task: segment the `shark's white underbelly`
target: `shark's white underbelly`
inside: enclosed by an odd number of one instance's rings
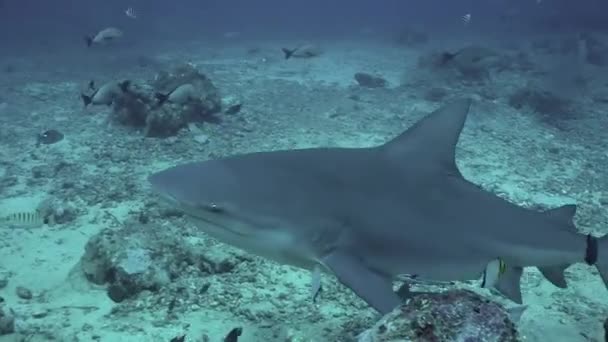
[[[298,243],[297,239],[283,230],[258,230],[254,233],[250,234],[240,234],[236,231],[215,225],[207,221],[198,220],[192,217],[192,221],[207,234],[222,242],[233,246],[255,255],[270,259],[281,264],[289,265],[306,269],[312,269],[317,263],[316,259],[312,251],[304,247],[305,244]]]

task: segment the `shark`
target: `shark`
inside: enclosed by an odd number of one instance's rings
[[[563,271],[574,263],[594,264],[606,285],[608,280],[608,258],[599,252],[608,249],[606,238],[579,233],[573,221],[577,205],[569,204],[542,211],[519,206],[465,179],[456,163],[456,147],[472,103],[471,99],[461,98],[447,103],[418,121],[398,136],[381,145],[361,148],[328,147],[256,152],[182,164],[148,175],[151,187],[162,199],[181,211],[205,233],[223,242],[280,263],[311,270],[313,291],[319,288],[319,274],[330,273],[378,312],[385,314],[401,304],[403,299],[394,290],[393,281],[402,275],[414,275],[422,279],[449,281],[478,279],[486,267],[493,262],[500,260],[500,273],[491,284],[493,289],[515,302],[523,303],[520,283],[524,267],[537,267],[550,282],[561,288],[568,286]]]

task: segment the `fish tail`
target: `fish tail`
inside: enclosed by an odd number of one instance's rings
[[[85,36],[84,39],[87,46],[88,47],[90,47],[91,46],[93,42],[93,38],[89,36]]]
[[[594,265],[598,271],[602,280],[608,289],[608,255],[600,255],[599,252],[601,249],[602,253],[608,253],[608,235],[603,236],[598,238],[591,235],[587,235],[587,242],[584,261],[589,265]]]
[[[297,50],[297,47],[296,49],[292,49],[282,48],[282,50],[284,54],[285,59],[289,59]]]
[[[444,65],[451,61],[452,60],[458,55],[458,52],[455,53],[445,52],[441,54],[440,65]]]
[[[168,98],[170,96],[167,94],[157,93],[156,92],[155,97],[157,100],[157,105],[160,106],[164,104]]]
[[[131,81],[129,80],[125,80],[119,83],[119,87],[123,93],[128,93],[130,89],[129,89],[131,85]]]
[[[86,94],[81,94],[81,98],[83,102],[84,106],[85,107],[86,107],[92,103],[92,96],[84,95]]]

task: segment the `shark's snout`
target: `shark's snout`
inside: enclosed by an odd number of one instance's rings
[[[170,206],[179,207],[186,205],[191,205],[193,200],[189,194],[188,180],[173,173],[171,168],[153,174],[148,177],[148,181],[153,191]]]

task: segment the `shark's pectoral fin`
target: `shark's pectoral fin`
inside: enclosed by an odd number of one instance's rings
[[[567,283],[564,274],[564,272],[568,265],[564,266],[539,267],[540,271],[547,280],[548,280],[554,285],[560,288],[567,288]]]
[[[334,252],[323,258],[323,262],[337,277],[341,283],[348,287],[375,309],[384,315],[390,312],[401,303],[399,296],[393,291],[391,278],[380,274],[368,268],[356,258],[345,253],[338,252]]]
[[[520,280],[523,272],[523,268],[519,267],[508,267],[505,271],[500,277],[497,282],[495,286],[496,290],[509,299],[519,304],[522,304],[522,296],[520,286]]]
[[[508,308],[506,310],[509,316],[514,323],[519,323],[521,317],[525,311],[528,307],[527,305],[518,305],[520,306],[516,306]]]

